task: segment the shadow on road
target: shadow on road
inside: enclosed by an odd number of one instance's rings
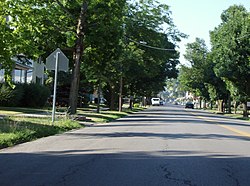
[[[177,134],[169,133],[159,133],[141,132],[143,133],[137,132],[122,132],[106,133],[102,133],[86,134],[74,132],[75,133],[67,133],[67,135],[71,136],[86,137],[90,137],[109,138],[125,138],[129,137],[144,138],[153,138],[172,139],[197,139],[215,139],[219,140],[232,139],[248,141],[250,141],[250,138],[248,137],[240,136],[236,135],[232,135],[212,134],[203,134],[183,133],[175,133]]]
[[[152,152],[134,152],[112,153],[106,153],[98,154],[97,148],[93,152],[89,151],[70,150],[57,152],[37,153],[22,153],[10,154],[0,153],[0,160],[1,169],[0,174],[0,185],[72,185],[90,185],[92,186],[109,185],[113,186],[118,185],[146,185],[150,186],[159,185],[182,185],[186,186],[211,185],[218,185],[222,186],[229,185],[236,185],[247,186],[250,182],[249,172],[250,162],[250,157],[239,157],[231,155],[215,154],[206,154],[205,152],[193,151],[174,151]]]
[[[79,130],[65,133],[66,138],[63,142],[63,150],[54,150],[53,148],[57,147],[55,141],[49,141],[48,150],[44,151],[40,151],[40,146],[37,148],[39,152],[27,153],[3,151],[0,152],[0,185],[9,186],[16,185],[59,186],[63,185],[70,186],[136,186],[212,186],[216,185],[221,186],[248,186],[250,182],[250,175],[249,171],[250,163],[250,159],[249,154],[238,155],[238,152],[230,146],[224,151],[228,153],[217,152],[219,148],[209,151],[201,150],[206,148],[195,146],[191,149],[202,149],[200,150],[174,150],[183,147],[175,146],[168,149],[169,141],[188,139],[184,145],[189,145],[189,139],[193,139],[193,144],[196,141],[203,141],[202,145],[211,140],[211,146],[216,144],[219,139],[222,145],[227,141],[237,140],[238,144],[243,144],[248,145],[250,138],[235,135],[221,134],[210,132],[205,130],[201,133],[182,132],[175,133],[168,131],[174,126],[181,124],[184,129],[201,124],[204,126],[220,124],[220,121],[207,121],[197,116],[191,115],[192,109],[185,112],[179,108],[172,108],[156,107],[116,121],[108,124],[99,124],[92,126],[94,130],[90,129],[85,131]],[[147,151],[139,151],[136,147],[134,150],[132,145],[141,142],[151,142],[155,139],[161,139],[157,142],[164,142],[164,146],[160,151],[152,149]],[[129,147],[119,148],[119,146],[113,145],[109,146],[108,142],[113,142],[115,145],[119,141],[121,145],[128,140],[118,140],[118,139],[130,138]],[[230,120],[222,121],[221,124],[236,125],[246,126],[245,123],[237,123]],[[150,126],[158,126],[159,128],[153,132],[146,129]],[[203,117],[215,118],[217,117],[206,113]],[[170,126],[167,130],[163,131],[165,125]],[[140,132],[142,128],[145,128],[144,132]],[[152,143],[154,145],[158,146],[158,143]],[[131,129],[133,132],[125,131]],[[114,130],[114,127],[121,127]],[[199,116],[199,111],[195,113]],[[88,141],[84,139],[94,139]],[[132,148],[133,150],[123,150]],[[78,141],[77,145],[74,143]]]

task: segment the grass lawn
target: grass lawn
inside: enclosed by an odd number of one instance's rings
[[[49,118],[38,118],[22,117],[8,116],[10,117],[5,117],[2,119],[0,119],[0,148],[3,148],[12,146],[17,144],[34,140],[39,138],[57,134],[62,133],[69,130],[80,128],[82,127],[78,122],[67,119],[63,119],[57,120],[52,126],[51,119]]]
[[[37,109],[29,108],[13,107],[0,107],[0,116],[3,115],[14,116],[12,115],[22,114],[37,113],[43,112],[46,110],[42,109]]]
[[[230,114],[225,114],[223,115],[227,116],[238,119],[245,120],[250,122],[250,114],[249,117],[243,117],[243,115],[239,113],[233,114],[234,113]]]
[[[57,116],[54,124],[52,124],[51,117],[51,109],[40,109],[22,108],[4,107],[0,107],[0,149],[16,145],[25,142],[31,141],[39,138],[57,134],[65,132],[69,130],[82,128],[83,126],[77,121],[72,120],[67,118],[65,114],[66,108],[56,108]],[[119,118],[127,115],[130,113],[136,112],[141,110],[144,108],[133,108],[133,110],[124,109],[123,112],[114,111],[102,110],[98,114],[96,111],[96,106],[92,106],[85,108],[81,108],[77,110],[77,115],[70,117],[84,116],[88,119],[84,122],[99,123],[105,123]],[[38,117],[42,115],[44,117]]]
[[[249,117],[243,117],[243,112],[242,111],[238,111],[235,113],[233,113],[233,112],[229,114],[230,113],[218,113],[218,111],[217,110],[213,110],[207,109],[205,110],[213,113],[218,114],[219,114],[233,118],[238,119],[245,120],[250,122],[250,115],[249,113]]]

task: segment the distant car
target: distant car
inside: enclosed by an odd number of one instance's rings
[[[189,108],[194,109],[194,104],[192,102],[188,102],[185,104],[185,108]]]
[[[151,100],[151,104],[154,106],[155,105],[159,106],[160,104],[160,98],[152,98]]]

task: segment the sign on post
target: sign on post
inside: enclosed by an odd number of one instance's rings
[[[55,117],[55,110],[56,96],[57,78],[58,71],[63,71],[67,72],[68,70],[68,66],[69,60],[59,48],[58,48],[46,58],[46,69],[49,70],[55,70],[54,87],[53,101],[52,118],[52,123],[54,123]]]
[[[67,72],[68,70],[69,60],[62,51],[58,48],[56,50],[49,55],[46,59],[46,69],[49,70],[55,70],[56,56],[58,52],[59,61],[58,62],[58,71],[63,71]]]

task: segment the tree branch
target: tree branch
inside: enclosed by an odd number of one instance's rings
[[[55,0],[57,3],[65,13],[66,13],[74,20],[76,20],[76,17],[72,14],[70,12],[67,8],[63,6],[63,5],[59,0]]]
[[[45,19],[44,22],[45,24],[46,22],[45,27],[46,25],[46,24],[51,26],[58,30],[58,31],[65,32],[69,31],[69,30],[73,32],[75,32],[75,30],[74,29],[70,29],[64,28],[64,29],[61,27],[59,27],[56,25],[51,21],[47,19]]]

